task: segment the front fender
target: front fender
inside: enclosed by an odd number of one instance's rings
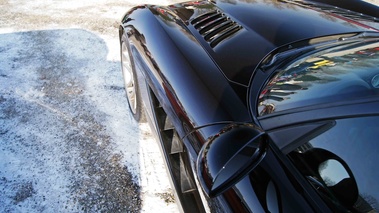
[[[141,56],[141,64],[146,65],[142,71],[148,83],[155,95],[174,124],[180,136],[184,136],[198,126],[204,126],[214,123],[235,121],[236,122],[250,122],[251,118],[246,106],[234,90],[230,83],[225,77],[211,58],[186,27],[185,23],[181,22],[174,14],[169,12],[162,7],[152,6],[143,6],[145,7],[134,8],[124,17],[122,25],[123,31],[133,45],[133,49]]]

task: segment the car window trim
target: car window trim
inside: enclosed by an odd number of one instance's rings
[[[368,116],[379,115],[379,99],[376,97],[365,99],[353,100],[346,102],[342,102],[326,104],[318,105],[290,110],[284,111],[279,113],[275,113],[256,118],[261,126],[265,131],[273,131],[280,128],[288,127],[300,124],[315,122],[326,120],[330,120],[353,117],[359,117]]]

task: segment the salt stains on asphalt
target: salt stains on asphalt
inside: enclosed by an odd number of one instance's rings
[[[153,139],[147,124],[138,125],[129,113],[120,70],[119,49],[116,26],[122,15],[133,3],[122,1],[80,1],[50,2],[39,0],[31,2],[15,1],[0,6],[4,13],[0,15],[0,155],[0,212],[7,212],[99,212],[152,212],[156,211],[173,212],[177,211],[157,143]]]

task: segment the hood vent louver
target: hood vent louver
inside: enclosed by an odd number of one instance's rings
[[[213,11],[202,15],[192,20],[191,23],[194,27],[203,37],[210,45],[213,48],[222,41],[228,38],[243,28],[224,14],[219,11]]]

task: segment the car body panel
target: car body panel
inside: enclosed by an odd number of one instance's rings
[[[302,212],[326,212],[330,211],[326,205],[279,149],[287,146],[286,142],[297,138],[287,136],[274,131],[308,122],[321,122],[333,119],[355,116],[367,116],[378,113],[378,101],[370,99],[346,103],[330,103],[319,106],[310,106],[294,110],[289,110],[259,117],[256,109],[259,93],[272,75],[275,66],[264,71],[263,66],[278,54],[295,49],[299,46],[308,46],[307,50],[316,49],[320,39],[333,44],[364,32],[373,32],[378,30],[372,25],[368,26],[366,22],[359,22],[340,13],[336,15],[329,11],[323,13],[319,5],[306,4],[302,1],[258,1],[201,1],[180,3],[168,6],[145,5],[134,8],[125,15],[120,26],[120,38],[124,35],[130,44],[132,56],[135,62],[143,100],[149,122],[157,136],[169,170],[172,166],[162,141],[162,132],[167,131],[159,125],[160,114],[156,112],[157,104],[162,109],[177,133],[188,155],[188,169],[195,178],[197,188],[202,189],[196,177],[196,164],[199,153],[210,138],[222,133],[223,128],[229,125],[244,124],[259,126],[264,129],[272,138],[268,152],[258,167],[227,191],[216,197],[209,197],[199,190],[205,210],[231,212],[256,212],[269,211],[292,212],[296,210]],[[224,29],[213,29],[213,25],[216,19],[228,26]],[[297,137],[301,137],[318,125],[307,128],[302,128]],[[282,137],[286,139],[282,144],[277,143],[277,139]],[[174,188],[178,191],[178,184],[174,182]],[[256,187],[262,183],[264,188]],[[221,32],[212,33],[216,30]]]
[[[338,0],[313,0],[309,2],[311,2],[327,4],[336,7],[344,8],[348,10],[357,12],[362,14],[366,14],[372,17],[379,18],[379,15],[377,11],[377,6],[373,4],[373,3],[369,1],[357,0],[346,0],[342,1]]]
[[[167,10],[173,11],[173,18],[182,21],[182,24],[189,29],[199,42],[221,69],[229,80],[236,83],[244,85],[248,85],[252,73],[262,58],[271,51],[278,47],[297,41],[321,36],[373,30],[373,28],[359,23],[359,25],[352,20],[347,19],[342,16],[337,16],[331,12],[321,13],[318,8],[306,7],[301,4],[295,4],[292,2],[279,1],[275,2],[267,1],[215,1],[215,3],[209,2],[204,2],[193,5],[187,3],[174,5],[178,8],[168,6]],[[197,29],[192,20],[205,15],[212,14],[213,11],[218,11],[227,19],[235,22],[242,27],[240,30],[228,37],[216,46],[212,48],[205,38],[198,32],[203,28]],[[184,12],[186,16],[182,15]]]
[[[279,113],[286,110],[322,104],[374,97],[379,93],[375,90],[378,88],[377,79],[379,75],[377,68],[379,48],[379,40],[376,36],[371,38],[362,34],[354,39],[349,38],[322,49],[318,48],[308,52],[308,54],[298,58],[294,61],[287,61],[285,66],[277,67],[273,73],[269,72],[272,77],[266,84],[259,94],[259,103],[251,106],[258,106],[259,116],[272,113]],[[262,74],[260,68],[257,73]],[[254,91],[250,94],[257,94]]]
[[[182,114],[191,115],[188,122],[195,128],[213,123],[228,121],[243,122],[249,122],[253,119],[242,110],[248,105],[247,101],[248,85],[256,67],[263,57],[281,46],[300,40],[332,34],[349,33],[373,29],[359,26],[317,11],[285,2],[279,2],[272,4],[261,1],[251,3],[237,2],[233,4],[218,2],[214,4],[210,2],[200,2],[178,4],[168,7],[148,6],[137,8],[125,17],[123,23],[125,27],[132,26],[137,33],[133,33],[135,38],[134,45],[141,56],[141,61],[147,65],[144,72],[148,80],[151,75],[156,82],[151,82],[162,94],[167,93],[171,100],[175,100],[175,105],[181,107]],[[244,28],[212,49],[200,34],[189,22],[196,17],[214,10],[220,10]],[[208,103],[199,109],[193,106],[193,102]],[[270,19],[270,25],[260,23],[259,19]],[[249,19],[244,18],[249,11],[256,17]],[[174,61],[165,52],[175,52]],[[228,103],[234,102],[237,107],[230,108]],[[267,16],[268,11],[275,15]],[[300,25],[302,30],[296,30]],[[174,112],[179,110],[171,109],[170,111]],[[138,39],[136,35],[141,35]],[[160,40],[156,41],[157,36]],[[183,88],[192,88],[191,90]]]
[[[251,121],[246,105],[231,87],[228,81],[224,77],[217,67],[202,48],[191,35],[186,33],[182,36],[183,30],[179,25],[172,25],[173,22],[165,23],[154,15],[146,8],[136,9],[133,14],[128,18],[132,19],[124,24],[125,29],[129,30],[129,26],[133,26],[129,39],[133,44],[132,48],[140,60],[144,70],[143,74],[146,79],[150,79],[151,86],[157,91],[158,99],[166,99],[161,103],[170,103],[171,109],[165,109],[170,113],[174,113],[182,121],[172,121],[186,123],[192,127],[202,126],[212,123],[223,121],[234,121],[247,122]],[[161,52],[170,52],[176,52],[174,60]],[[163,39],[155,43],[155,39],[158,34],[162,34]],[[200,102],[207,103],[202,106],[195,106],[191,104],[195,102]],[[166,36],[168,34],[178,34],[174,37]],[[234,107],[229,106],[230,101],[234,103]],[[179,88],[192,88],[183,90]],[[142,15],[144,18],[137,18]],[[198,67],[193,67],[194,63]],[[186,117],[191,114],[191,118]]]

